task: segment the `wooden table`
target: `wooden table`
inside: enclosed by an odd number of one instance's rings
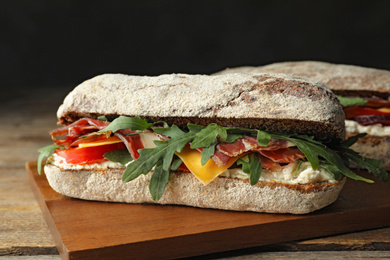
[[[26,177],[25,162],[30,161],[36,161],[38,154],[36,149],[51,143],[48,131],[56,127],[56,110],[71,87],[53,88],[21,87],[17,88],[10,88],[10,93],[4,93],[0,96],[2,117],[0,124],[1,133],[0,138],[0,259],[4,256],[15,256],[10,259],[19,257],[25,259],[60,259],[56,246],[44,219],[40,208],[31,190]],[[390,227],[301,241],[295,241],[258,247],[254,248],[198,257],[200,259],[218,258],[243,259],[299,259],[315,259],[319,258],[334,259],[390,259]]]

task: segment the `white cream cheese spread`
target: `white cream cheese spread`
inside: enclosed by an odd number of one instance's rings
[[[309,162],[304,162],[297,168],[298,164],[294,162],[284,166],[280,172],[272,172],[266,169],[263,169],[260,177],[260,181],[277,182],[292,184],[303,184],[325,182],[336,182],[334,175],[324,168],[320,167],[314,171]],[[249,175],[245,173],[239,168],[235,168],[233,169],[229,169],[221,174],[221,176],[233,178],[245,179],[249,179]]]
[[[332,173],[321,167],[316,170],[313,170],[309,162],[302,162],[297,170],[298,164],[294,162],[282,167],[280,172],[272,172],[264,168],[261,173],[260,181],[277,182],[292,184],[303,184],[325,182],[336,182]],[[95,170],[118,169],[123,169],[126,167],[118,163],[107,161],[99,164],[79,165],[66,163],[65,159],[54,153],[49,161],[58,167],[65,170]],[[219,176],[242,179],[249,179],[249,175],[243,172],[241,168],[233,168],[225,171]]]
[[[380,124],[371,125],[365,126],[359,124],[355,121],[351,120],[345,120],[346,131],[350,133],[366,133],[370,135],[381,136],[390,136],[390,126],[383,126]]]
[[[100,170],[125,168],[126,167],[121,164],[116,162],[106,161],[102,163],[88,164],[79,165],[77,164],[68,164],[64,158],[54,153],[50,159],[47,161],[49,161],[56,166],[62,169],[67,170]]]

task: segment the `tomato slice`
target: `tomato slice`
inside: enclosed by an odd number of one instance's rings
[[[104,153],[114,150],[126,149],[125,144],[121,143],[115,143],[113,144],[105,145],[90,147],[77,148],[63,149],[64,150],[56,149],[55,153],[65,159],[68,164],[77,164],[81,165],[99,163],[106,161],[108,160],[104,158]]]
[[[373,97],[371,98],[366,98],[364,99],[368,101],[367,104],[365,105],[366,107],[381,108],[386,107],[390,107],[390,101],[377,97]]]
[[[344,108],[344,111],[346,119],[351,119],[360,116],[377,115],[381,115],[390,116],[390,113],[386,112],[371,108],[358,106],[350,106]]]

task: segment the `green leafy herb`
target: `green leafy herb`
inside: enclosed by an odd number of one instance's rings
[[[40,154],[38,158],[37,167],[38,173],[41,174],[43,160],[47,157],[50,156],[55,149],[64,149],[64,146],[54,144],[52,145],[46,146],[39,149],[38,150],[38,151]]]
[[[364,106],[369,101],[362,99],[364,98],[356,97],[347,97],[337,96],[342,106],[346,107],[349,106]]]
[[[358,134],[354,136],[349,137],[348,139],[343,141],[342,144],[342,146],[346,147],[350,147],[351,146],[358,141],[358,139],[363,137],[367,135],[367,133],[360,133],[362,134]]]
[[[262,146],[267,147],[271,139],[271,135],[268,133],[264,131],[257,130],[257,139],[258,143]]]
[[[224,141],[227,143],[232,143],[237,140],[243,137],[242,135],[236,134],[229,134],[226,140]]]
[[[193,149],[205,147],[209,147],[217,138],[218,135],[223,143],[227,138],[227,132],[225,128],[213,123],[204,128],[200,131],[196,133],[195,137],[191,144],[191,149]]]
[[[342,173],[339,168],[332,164],[325,162],[321,162],[321,167],[325,168],[327,170],[333,174],[335,179],[337,180],[338,179],[341,177]]]
[[[138,150],[140,154],[139,158],[127,166],[123,174],[122,179],[125,183],[136,178],[141,174],[146,174],[158,163],[156,162],[162,161],[162,167],[164,171],[168,170],[170,166],[175,153],[176,152],[181,152],[185,145],[191,141],[195,138],[195,134],[191,132],[191,131],[187,133],[178,128],[175,124],[171,127],[167,128],[155,128],[154,131],[161,134],[171,137],[168,141],[154,141],[157,147],[153,148],[147,148]]]
[[[168,182],[169,178],[169,172],[168,170],[164,170],[162,165],[161,162],[158,162],[152,174],[149,184],[149,191],[154,201],[158,201],[161,198],[165,191],[165,188]]]
[[[117,162],[123,165],[125,165],[131,161],[133,160],[128,150],[126,149],[122,149],[120,150],[116,150],[110,151],[104,154],[104,157],[109,160],[113,162]]]
[[[388,174],[386,170],[382,167],[380,165],[381,160],[366,158],[361,156],[356,152],[351,149],[344,149],[345,155],[345,156],[359,165],[363,168],[370,172],[376,177],[382,180],[383,181],[387,181],[388,179]]]
[[[218,142],[216,138],[210,145],[210,146],[203,148],[203,151],[201,153],[201,164],[204,165],[205,165],[212,155],[214,155],[215,151],[215,147]]]
[[[144,130],[154,125],[154,124],[149,123],[145,120],[144,120],[139,117],[132,117],[120,116],[114,120],[105,128],[99,131],[100,132],[105,132],[110,131],[115,132],[122,129],[130,129],[134,131],[139,130]]]
[[[106,116],[104,115],[102,115],[97,118],[97,119],[101,121],[106,121],[107,123],[108,120]]]
[[[182,164],[182,160],[177,156],[175,155],[172,163],[171,168],[172,171],[176,171],[180,166]]]
[[[307,159],[310,163],[312,167],[315,171],[318,167],[322,158],[328,163],[338,168],[342,173],[344,175],[352,179],[357,180],[364,181],[369,183],[373,183],[373,181],[362,177],[358,175],[346,166],[345,161],[338,153],[321,143],[315,140],[311,137],[303,136],[295,136],[291,137],[283,136],[278,136],[282,139],[290,140],[297,145],[298,149],[302,151],[305,155]],[[351,150],[347,147],[341,147],[344,151]]]
[[[257,153],[252,153],[242,157],[238,160],[237,161],[237,165],[242,165],[242,171],[250,175],[250,183],[251,185],[255,185],[259,180],[261,175],[262,167]]]

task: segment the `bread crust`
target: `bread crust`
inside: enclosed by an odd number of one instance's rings
[[[46,176],[51,187],[59,193],[70,197],[91,200],[114,202],[137,203],[151,203],[183,205],[204,208],[211,208],[238,211],[247,211],[273,213],[281,213],[304,214],[323,208],[335,201],[344,185],[345,177],[336,183],[327,183],[298,185],[260,182],[253,186],[243,180],[223,177],[219,177],[207,186],[200,183],[192,174],[185,172],[176,172],[171,175],[164,194],[158,202],[153,201],[148,188],[151,172],[127,183],[121,181],[123,170],[118,169],[102,170],[63,170],[54,165],[48,164],[44,169]]]
[[[301,76],[323,83],[338,95],[347,95],[369,97],[374,95],[385,98],[390,97],[390,71],[351,65],[339,64],[335,64],[318,61],[295,61],[293,62],[281,62],[257,67],[253,66],[248,66],[233,68],[229,68],[219,72],[215,73],[215,75],[220,75],[230,73],[235,73],[239,72],[244,73],[283,73]]]
[[[352,149],[357,152],[364,157],[381,160],[381,165],[388,171],[390,171],[390,136],[379,136],[367,135],[359,139],[357,142],[351,146],[351,150]],[[356,135],[359,133],[348,133],[347,137]],[[352,165],[355,167],[357,165]]]
[[[148,119],[165,121],[169,124],[175,123],[180,126],[185,126],[187,122],[198,123],[205,125],[216,122],[222,125],[240,127],[248,127],[271,131],[296,133],[312,135],[319,139],[345,139],[344,116],[341,106],[336,96],[322,84],[314,82],[304,78],[279,74],[262,74],[254,75],[239,73],[218,76],[174,74],[152,77],[117,74],[104,74],[83,82],[67,96],[57,113],[60,124],[67,124],[81,117],[95,117],[99,115],[123,115],[130,116],[135,115]]]

